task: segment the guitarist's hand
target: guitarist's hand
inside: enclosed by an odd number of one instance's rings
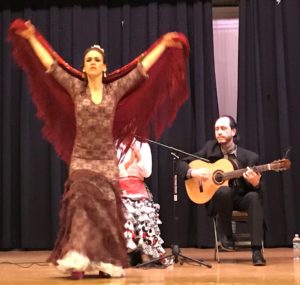
[[[207,168],[195,168],[197,169],[192,169],[191,173],[191,177],[197,178],[202,181],[206,181],[209,177],[209,172]]]
[[[243,173],[243,176],[253,187],[257,187],[259,185],[261,177],[261,174],[256,172],[252,169],[248,167],[247,166],[247,171]]]

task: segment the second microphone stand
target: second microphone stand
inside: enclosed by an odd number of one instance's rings
[[[200,265],[203,265],[211,269],[212,265],[204,261],[205,260],[196,259],[183,255],[178,244],[177,245],[178,239],[178,229],[177,222],[178,218],[177,213],[178,191],[177,182],[176,167],[176,163],[179,158],[178,153],[182,153],[196,158],[204,161],[208,162],[208,160],[172,147],[157,142],[149,139],[146,140],[149,142],[155,144],[170,150],[170,154],[172,155],[173,159],[172,172],[173,170],[173,229],[175,232],[175,240],[173,245],[171,245],[171,254],[154,259],[153,260],[136,265],[137,268],[145,267],[149,265],[154,264],[164,259],[169,260],[167,259],[173,258],[175,263],[179,263],[182,265],[185,261],[194,262]]]

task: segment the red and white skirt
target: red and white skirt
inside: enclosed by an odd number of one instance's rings
[[[125,215],[126,219],[125,228],[125,236],[127,243],[127,248],[129,252],[137,249],[141,250],[143,254],[147,255],[152,258],[157,258],[163,255],[165,251],[162,246],[163,242],[160,231],[159,226],[162,222],[159,218],[159,211],[160,207],[159,204],[153,202],[152,196],[148,188],[144,182],[137,178],[129,178],[123,179],[120,180],[120,184],[124,194],[122,200],[125,207]]]

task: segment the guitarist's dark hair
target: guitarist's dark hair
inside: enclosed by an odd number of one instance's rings
[[[240,138],[238,132],[238,128],[236,120],[231,116],[229,115],[223,115],[221,116],[217,119],[222,118],[228,118],[229,120],[229,122],[231,129],[236,129],[236,133],[233,139],[236,144],[238,142]]]

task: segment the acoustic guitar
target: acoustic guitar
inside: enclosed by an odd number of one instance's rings
[[[192,169],[203,168],[207,168],[210,174],[208,180],[200,182],[197,178],[190,178],[185,181],[185,185],[188,196],[192,201],[198,204],[202,204],[208,202],[213,196],[220,186],[227,186],[230,179],[242,177],[243,173],[247,171],[247,168],[240,169],[234,170],[233,164],[229,160],[225,159],[221,159],[213,163],[208,163],[200,160],[196,160],[192,161],[189,165]],[[261,173],[267,171],[284,171],[290,168],[291,162],[287,159],[280,159],[267,164],[251,167],[255,171]]]

